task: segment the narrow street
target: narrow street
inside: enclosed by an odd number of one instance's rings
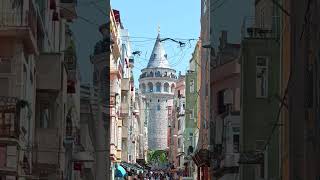
[[[320,20],[320,0],[314,0],[161,0],[0,0],[0,180],[320,180]]]

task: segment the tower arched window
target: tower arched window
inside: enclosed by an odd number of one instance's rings
[[[157,105],[157,109],[158,111],[162,108],[161,107],[160,105]]]
[[[161,84],[162,83],[158,82],[156,84],[156,92],[161,92]]]
[[[154,75],[152,71],[149,73],[149,77],[153,77]]]
[[[174,91],[174,89],[175,87],[173,83],[171,86],[171,93],[175,92]]]
[[[169,92],[169,85],[170,84],[166,83],[164,85],[164,92]]]
[[[153,85],[150,81],[148,84],[148,88],[149,92],[153,92]]]
[[[160,71],[158,71],[155,73],[155,77],[160,77],[161,76]]]
[[[146,85],[143,83],[141,87],[142,89],[143,94],[145,91],[146,93]]]

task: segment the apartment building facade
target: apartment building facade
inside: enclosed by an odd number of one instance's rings
[[[211,60],[210,79],[210,102],[213,116],[213,122],[214,126],[211,128],[212,134],[211,132],[213,148],[213,153],[211,158],[214,162],[212,169],[213,169],[213,178],[218,179],[233,179],[239,176],[239,167],[238,163],[240,152],[239,148],[240,110],[240,66],[239,62],[240,48],[240,44],[230,43],[228,40],[228,31],[222,31],[220,35],[220,40],[217,52]]]
[[[65,40],[67,35],[66,30],[67,24],[71,21],[76,18],[75,1],[33,1],[29,0],[17,1],[12,1],[6,0],[1,2],[1,26],[0,30],[1,46],[0,51],[2,72],[1,77],[2,90],[1,95],[5,104],[9,104],[10,108],[3,112],[2,128],[4,128],[3,141],[4,146],[1,146],[1,156],[4,163],[1,166],[1,176],[14,179],[28,179],[36,177],[56,179],[60,179],[68,177],[75,172],[66,169],[66,164],[70,159],[70,157],[65,157],[62,152],[67,148],[64,143],[68,138],[69,132],[66,132],[66,125],[68,101],[68,89],[67,83],[68,79],[68,69],[63,65],[67,60],[64,51],[69,45]],[[79,119],[79,108],[75,108],[72,114],[70,114],[72,123],[76,124]],[[18,103],[17,110],[22,104],[26,107],[21,111],[11,109],[13,105]],[[55,139],[52,143],[48,144],[48,138]],[[74,98],[69,99],[70,104]],[[75,96],[80,95],[75,92]],[[77,134],[71,134],[72,137]],[[9,113],[5,112],[9,109]]]

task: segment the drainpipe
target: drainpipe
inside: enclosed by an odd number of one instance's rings
[[[101,93],[101,82],[99,82],[98,89],[98,103],[97,101],[98,109],[98,115],[96,121],[96,138],[97,142],[96,149],[96,154],[97,158],[96,163],[96,179],[99,180],[107,179],[107,180],[111,177],[109,176],[107,176],[107,165],[106,161],[109,162],[106,158],[110,158],[107,155],[107,148],[110,146],[106,146],[105,136],[106,135],[105,132],[104,126],[101,109],[102,102],[100,101],[102,100]]]

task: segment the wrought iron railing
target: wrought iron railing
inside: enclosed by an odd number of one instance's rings
[[[258,24],[255,17],[245,17],[242,24],[241,31],[241,39],[250,38],[278,38],[279,36],[279,26],[280,20],[279,22],[280,17],[276,16],[275,15],[272,19],[272,24],[270,24],[270,27],[267,27],[263,24]]]
[[[0,137],[9,137],[18,138],[20,133],[19,118],[20,114],[20,110],[24,105],[23,101],[22,101],[15,97],[10,97],[0,96]]]
[[[31,31],[33,36],[36,37],[37,33],[37,15],[35,10],[33,6],[30,6],[30,7],[29,11],[17,10],[13,10],[1,9],[0,12],[0,30],[5,28],[7,31],[7,28],[19,28],[21,27],[30,28]]]

